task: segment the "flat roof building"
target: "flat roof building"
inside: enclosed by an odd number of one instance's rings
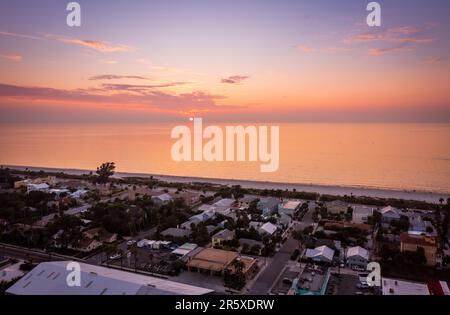
[[[430,293],[427,285],[422,283],[410,282],[410,281],[394,279],[386,278],[382,278],[382,294],[385,295],[430,295]]]
[[[67,284],[66,279],[70,272],[66,269],[70,261],[63,261],[59,262],[47,262],[41,263],[23,277],[6,291],[7,294],[16,295],[202,295],[212,293],[213,290],[166,280],[162,279],[94,265],[80,263],[81,269],[81,286],[69,287]]]

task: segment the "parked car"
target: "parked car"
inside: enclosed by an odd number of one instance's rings
[[[358,283],[357,286],[358,289],[366,289],[370,287],[367,283],[363,282],[362,283]]]
[[[121,258],[122,256],[121,254],[117,253],[118,254],[114,254],[109,257],[111,260],[116,260]]]

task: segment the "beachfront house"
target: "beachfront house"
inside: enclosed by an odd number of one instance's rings
[[[300,208],[301,206],[301,202],[296,200],[287,200],[278,205],[278,213],[281,214],[283,213],[292,217]]]
[[[399,221],[401,217],[400,213],[399,212],[396,208],[389,206],[383,208],[379,211],[381,215],[383,224],[384,223],[389,224],[394,221]]]
[[[238,208],[243,209],[247,209],[250,207],[251,203],[258,199],[258,197],[257,196],[247,195],[240,199],[239,198],[238,207]]]
[[[157,196],[153,196],[152,199],[152,201],[156,204],[161,206],[162,205],[168,204],[169,202],[173,201],[173,197],[169,194],[165,193]]]
[[[339,200],[337,200],[330,202],[326,203],[327,212],[333,214],[337,214],[346,213],[348,209],[348,204],[344,202]]]
[[[368,222],[368,218],[374,214],[372,213],[376,210],[375,209],[371,207],[360,205],[355,205],[354,207],[353,205],[352,219],[352,223],[359,224],[364,224]]]
[[[278,211],[278,206],[280,202],[279,199],[271,197],[267,197],[260,200],[257,205],[257,209],[260,211],[263,216],[270,216],[274,214]]]

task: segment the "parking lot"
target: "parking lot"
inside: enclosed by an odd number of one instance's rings
[[[373,288],[366,288],[358,287],[360,284],[360,279],[358,275],[346,274],[342,274],[338,275],[336,274],[332,274],[329,283],[327,290],[327,294],[342,295],[373,295]]]
[[[111,261],[110,264],[126,267],[163,275],[176,275],[181,268],[181,263],[178,256],[172,254],[170,249],[160,249],[156,250],[145,248],[136,248],[136,257],[128,251],[124,254],[122,258],[117,258]]]

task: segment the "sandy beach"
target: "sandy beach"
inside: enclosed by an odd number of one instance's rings
[[[132,177],[141,177],[143,178],[152,176],[156,179],[169,182],[184,183],[200,182],[205,183],[227,185],[240,185],[244,188],[294,190],[305,192],[313,192],[321,194],[338,195],[342,196],[345,195],[363,196],[381,198],[390,198],[423,201],[433,203],[438,203],[440,198],[450,198],[450,194],[430,192],[394,190],[360,187],[355,187],[333,186],[293,183],[270,182],[233,179],[223,179],[196,177],[174,176],[155,174],[116,172],[115,178]],[[4,166],[12,169],[23,170],[28,169],[32,171],[61,172],[76,175],[89,174],[91,170],[68,169],[41,167],[13,166]]]

